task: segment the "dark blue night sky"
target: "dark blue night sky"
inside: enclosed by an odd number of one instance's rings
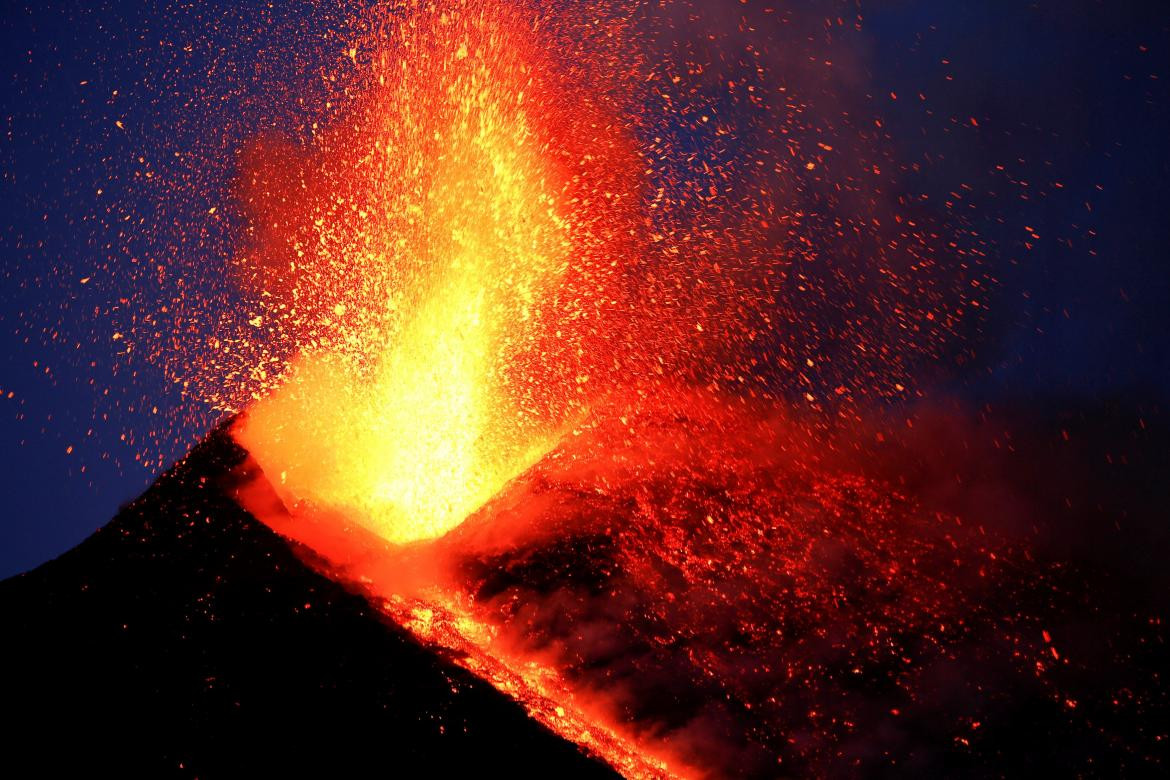
[[[3,14],[3,134],[0,165],[0,439],[4,503],[0,531],[0,577],[23,571],[65,551],[96,529],[213,424],[217,414],[194,406],[162,375],[137,362],[137,375],[125,370],[112,334],[120,316],[112,289],[132,277],[141,288],[123,291],[127,298],[157,295],[148,275],[120,276],[117,264],[132,262],[121,232],[149,232],[154,249],[166,246],[219,263],[228,247],[228,235],[212,230],[192,241],[184,228],[221,200],[234,172],[229,160],[203,160],[200,195],[169,203],[138,196],[142,149],[153,150],[151,175],[166,179],[171,149],[198,150],[206,134],[247,136],[283,121],[296,109],[270,103],[268,74],[313,67],[313,57],[333,57],[336,45],[320,45],[322,3],[208,3],[195,10],[170,4],[45,2],[29,7],[8,3]],[[941,200],[962,187],[971,204],[969,224],[996,247],[987,260],[1000,284],[991,296],[989,318],[971,339],[975,358],[947,372],[943,392],[977,404],[1120,402],[1156,415],[1170,390],[1168,245],[1170,14],[1163,2],[954,2],[904,0],[864,5],[864,90],[877,97],[898,94],[880,108],[901,159],[931,158],[912,186]],[[135,453],[153,451],[150,465],[136,463]],[[911,96],[929,94],[929,112]],[[161,442],[143,432],[162,430]]]

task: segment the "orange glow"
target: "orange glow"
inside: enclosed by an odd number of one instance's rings
[[[570,296],[574,284],[604,284],[631,232],[621,211],[632,200],[618,171],[631,169],[623,139],[588,100],[575,99],[569,111],[564,85],[551,85],[530,21],[493,3],[463,5],[459,10],[419,10],[372,37],[373,44],[350,49],[350,59],[363,70],[363,88],[352,119],[322,133],[299,177],[263,168],[275,155],[254,155],[250,199],[259,231],[251,281],[269,294],[270,316],[294,331],[301,346],[277,390],[251,407],[237,435],[270,474],[277,475],[284,502],[344,511],[389,540],[401,543],[440,535],[458,523],[554,445],[563,429],[584,410],[584,351],[577,337],[589,314]]]
[[[913,534],[951,534],[951,524],[831,460],[832,443],[776,409],[778,397],[803,398],[819,432],[828,428],[820,413],[866,396],[905,392],[904,357],[922,352],[956,322],[933,286],[929,240],[867,187],[872,174],[828,188],[874,199],[852,226],[798,205],[830,208],[819,184],[804,193],[787,176],[833,167],[803,162],[758,114],[768,104],[748,85],[749,107],[708,105],[702,68],[687,61],[643,63],[625,50],[618,11],[567,21],[494,0],[470,0],[445,8],[414,5],[373,14],[366,38],[346,48],[338,72],[325,76],[338,100],[304,145],[263,138],[243,155],[239,190],[248,237],[236,267],[258,307],[246,320],[258,337],[215,365],[248,364],[229,376],[253,399],[233,429],[255,472],[240,502],[274,530],[305,545],[310,563],[362,593],[389,618],[523,704],[533,717],[632,778],[771,773],[787,751],[814,767],[844,736],[828,726],[795,739],[822,694],[848,696],[820,644],[801,640],[810,625],[872,640],[849,659],[857,669],[900,663],[899,648],[920,635],[943,646],[933,627],[957,608],[944,588],[915,588],[934,577],[934,543],[917,543]],[[698,138],[721,149],[738,111],[748,135],[740,162],[688,151]],[[854,607],[835,576],[837,566],[865,585]],[[767,110],[789,112],[787,96]]]

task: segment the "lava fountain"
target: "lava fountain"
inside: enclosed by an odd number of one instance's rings
[[[796,156],[794,135],[776,139],[767,166],[749,154],[740,171],[688,158],[692,179],[650,175],[662,159],[679,156],[631,113],[649,91],[672,112],[693,111],[700,99],[674,102],[668,91],[684,79],[640,64],[624,45],[629,16],[598,14],[575,26],[527,7],[487,1],[378,11],[341,65],[338,105],[305,144],[263,138],[244,154],[238,198],[246,218],[246,241],[236,269],[260,307],[249,325],[280,349],[250,370],[261,391],[233,429],[252,458],[240,500],[261,520],[314,552],[311,562],[363,592],[391,618],[522,702],[534,717],[631,777],[766,775],[857,767],[870,752],[864,734],[900,728],[899,712],[956,645],[1006,636],[989,597],[1009,551],[956,517],[926,508],[869,472],[863,456],[873,435],[848,400],[896,382],[900,356],[953,325],[968,300],[951,308],[929,285],[930,243],[913,219],[865,213],[854,227],[829,219],[826,246],[874,232],[878,272],[856,290],[870,302],[843,301],[840,323],[790,320],[872,366],[849,382],[832,380],[853,435],[833,435],[825,408],[781,412],[779,391],[758,377],[782,370],[812,403],[816,363],[834,355],[775,345],[780,289],[813,290],[806,212],[777,213],[775,195],[751,179]],[[731,134],[710,106],[695,113],[695,133]],[[906,348],[865,328],[883,321]],[[736,87],[755,108],[760,94],[746,81]],[[843,285],[846,251],[830,276]]]
[[[291,332],[301,349],[288,366],[279,389],[250,408],[238,438],[278,480],[285,503],[344,511],[390,541],[405,542],[444,534],[549,450],[586,405],[583,385],[590,380],[589,338],[614,300],[583,291],[609,288],[631,254],[636,163],[630,142],[600,104],[556,77],[529,18],[490,2],[379,18],[370,43],[349,52],[363,82],[346,116],[316,138],[312,150],[298,159],[261,144],[244,163],[252,168],[242,196],[254,224],[253,251],[241,262],[249,284],[271,302],[265,316]]]

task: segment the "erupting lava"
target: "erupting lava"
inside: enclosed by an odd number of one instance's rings
[[[263,145],[249,157],[255,168],[244,194],[256,231],[246,270],[271,301],[264,316],[291,330],[304,349],[292,362],[280,390],[250,408],[239,438],[278,480],[286,502],[341,510],[395,542],[434,537],[450,529],[551,448],[584,405],[580,386],[589,380],[584,341],[610,303],[604,295],[585,300],[582,288],[606,289],[635,232],[630,214],[638,199],[627,172],[636,168],[629,141],[598,106],[548,74],[554,73],[522,15],[490,3],[447,11],[423,9],[375,33],[380,47],[350,50],[364,82],[346,119],[321,134],[307,159],[275,154]]]
[[[789,390],[765,379],[780,368],[811,403],[821,391],[809,378],[836,343],[841,364],[867,365],[851,382],[825,369],[845,410],[851,396],[904,388],[896,379],[902,357],[954,325],[962,305],[951,308],[930,286],[930,242],[913,219],[891,219],[876,206],[849,228],[833,217],[824,249],[873,239],[875,273],[857,275],[866,303],[842,300],[838,322],[803,321],[784,295],[810,295],[822,273],[825,299],[847,276],[838,268],[810,271],[813,218],[798,208],[779,214],[773,189],[762,185],[796,155],[795,134],[754,127],[773,146],[736,167],[689,158],[632,113],[647,89],[669,112],[694,112],[696,135],[731,135],[695,90],[665,68],[640,73],[622,41],[620,17],[560,28],[522,3],[465,2],[444,10],[424,5],[374,15],[367,38],[348,50],[343,105],[303,149],[274,140],[260,141],[246,156],[239,196],[248,218],[249,244],[237,264],[262,309],[250,322],[274,347],[251,378],[266,388],[234,428],[277,495],[256,479],[241,499],[271,527],[308,545],[316,564],[351,583],[422,640],[456,651],[460,662],[522,701],[539,720],[632,776],[764,773],[850,760],[855,721],[875,723],[874,703],[850,681],[902,692],[955,642],[995,630],[976,616],[975,585],[993,578],[994,546],[968,537],[956,519],[924,510],[866,475],[825,434],[825,409],[792,423],[774,409]],[[759,114],[765,104],[750,71],[737,92]]]

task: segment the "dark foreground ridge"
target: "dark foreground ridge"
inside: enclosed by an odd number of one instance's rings
[[[466,672],[435,656],[379,617],[362,598],[308,569],[282,539],[241,510],[226,492],[225,478],[245,455],[221,428],[106,526],[75,549],[33,571],[0,583],[0,710],[14,724],[0,733],[5,776],[60,776],[63,769],[112,770],[116,776],[467,776],[609,777],[614,773],[528,718],[521,707]]]

